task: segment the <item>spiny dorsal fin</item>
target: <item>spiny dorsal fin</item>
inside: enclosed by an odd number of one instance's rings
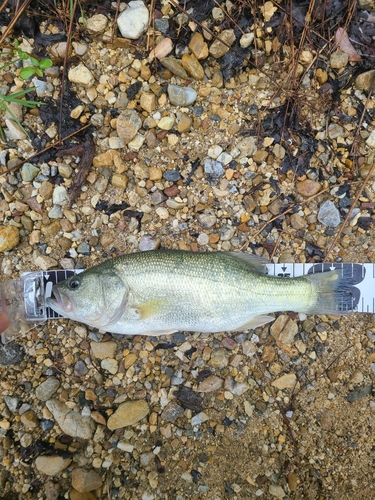
[[[225,252],[226,254],[235,259],[245,263],[255,272],[262,274],[267,274],[267,269],[266,265],[270,263],[265,259],[256,255],[248,253],[242,252]]]

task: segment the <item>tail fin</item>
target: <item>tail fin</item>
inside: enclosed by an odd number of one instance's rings
[[[316,301],[314,305],[306,311],[306,314],[323,314],[340,315],[347,314],[354,311],[356,301],[355,292],[359,290],[349,284],[350,282],[344,274],[342,269],[332,271],[308,275],[315,290],[316,296]]]

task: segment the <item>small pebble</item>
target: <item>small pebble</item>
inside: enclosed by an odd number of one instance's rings
[[[328,200],[322,204],[319,209],[318,214],[318,220],[323,224],[328,227],[337,227],[341,222],[340,212],[336,207],[332,201]]]
[[[170,84],[168,87],[168,93],[169,99],[172,104],[176,106],[189,106],[194,103],[197,97],[197,94],[195,90],[189,87],[178,87],[180,86]]]

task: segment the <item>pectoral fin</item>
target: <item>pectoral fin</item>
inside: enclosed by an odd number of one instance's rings
[[[246,323],[241,327],[236,329],[236,331],[241,331],[249,329],[255,329],[255,328],[263,325],[275,320],[275,317],[266,315],[262,315],[254,317],[248,322]]]
[[[133,314],[135,319],[143,320],[158,316],[167,312],[170,305],[168,298],[158,298],[132,306],[131,310],[132,316]]]

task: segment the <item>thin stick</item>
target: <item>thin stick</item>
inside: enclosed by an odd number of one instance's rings
[[[71,35],[72,31],[77,4],[77,0],[74,0],[73,9],[72,7],[71,17],[67,34],[66,50],[64,55],[62,76],[61,83],[60,97],[59,120],[58,133],[59,139],[62,134],[63,110],[63,106],[65,87],[65,82],[66,76],[68,55],[69,53]]]
[[[362,192],[369,180],[374,170],[375,166],[375,162],[374,162],[366,177],[361,186],[348,212],[344,220],[331,245],[328,250],[324,259],[323,262],[326,262],[329,255],[332,251],[341,235],[343,230],[347,223],[354,208],[358,201],[360,196],[361,196]]]
[[[53,148],[79,133],[91,126],[91,123],[89,123],[84,126],[78,130],[70,134],[48,146],[30,157],[22,161],[8,170],[9,171],[11,171],[17,169],[23,165],[25,163],[35,158],[49,150]]]
[[[24,4],[21,6],[19,10],[17,10],[9,24],[0,38],[0,45],[3,43],[5,39],[9,36],[15,25],[21,16],[24,11],[25,11],[31,0],[25,0]]]
[[[371,80],[371,85],[372,85],[370,89],[365,103],[364,108],[359,121],[354,137],[352,147],[350,153],[350,155],[354,155],[355,150],[358,136],[361,127],[364,119],[364,117],[367,111],[369,102],[372,95],[372,93],[374,82],[374,76]]]

